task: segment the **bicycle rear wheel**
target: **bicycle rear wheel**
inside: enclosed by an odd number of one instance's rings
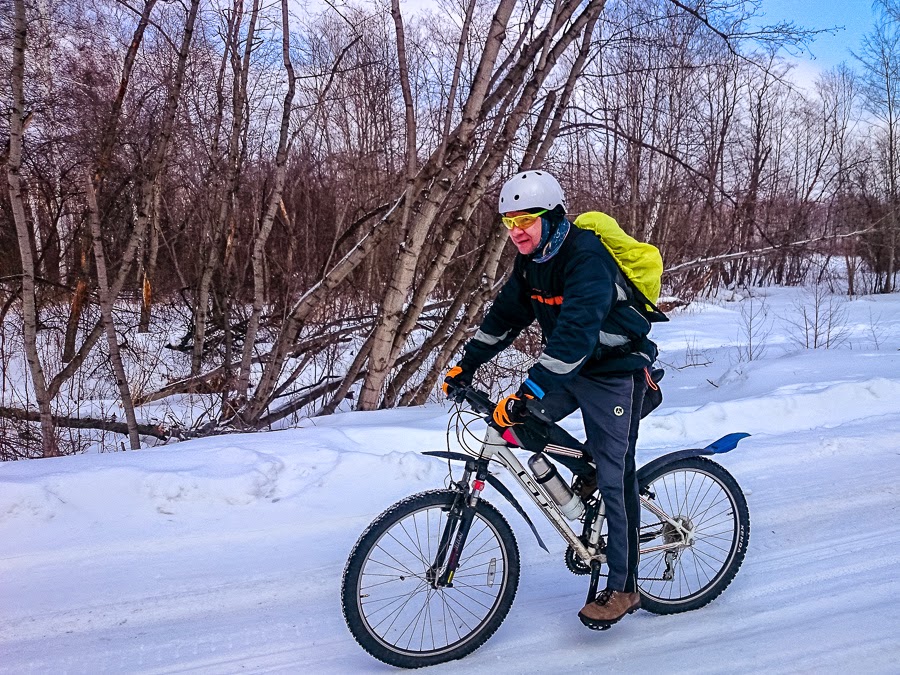
[[[656,614],[670,614],[693,610],[704,606],[721,594],[734,578],[744,559],[749,537],[749,513],[745,497],[734,478],[720,465],[703,457],[690,457],[661,467],[645,479],[640,487],[643,497],[681,526],[677,528],[642,502],[638,581],[642,608]]]
[[[434,490],[409,497],[386,510],[363,533],[350,555],[344,574],[342,586],[342,607],[348,627],[359,644],[375,658],[395,666],[413,668],[436,664],[464,657],[482,645],[499,627],[509,611],[516,593],[519,575],[519,554],[512,530],[502,515],[490,503],[480,500],[451,586],[435,588],[434,580],[444,570],[432,568],[447,521],[447,516],[456,494],[449,490]]]

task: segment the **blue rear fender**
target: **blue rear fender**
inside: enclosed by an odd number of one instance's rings
[[[706,456],[725,453],[734,449],[741,440],[750,436],[750,434],[742,432],[727,434],[703,448],[681,450],[664,455],[653,460],[639,468],[637,472],[637,480],[639,485],[643,484],[643,479],[663,466],[685,458],[697,456]]]
[[[700,454],[719,454],[728,452],[734,449],[742,439],[749,437],[750,433],[740,432],[729,434],[720,438],[707,446],[698,452]]]

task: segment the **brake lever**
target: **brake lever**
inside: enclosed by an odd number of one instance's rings
[[[453,387],[448,390],[447,398],[451,401],[458,404],[463,403],[467,401],[467,391],[465,387]]]

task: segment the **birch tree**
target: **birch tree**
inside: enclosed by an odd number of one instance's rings
[[[10,139],[7,163],[7,183],[19,248],[22,274],[21,278],[24,349],[40,414],[40,421],[42,444],[42,457],[58,456],[58,449],[51,407],[52,396],[48,389],[37,341],[38,311],[35,292],[35,266],[33,254],[33,235],[26,218],[21,176],[22,160],[26,117],[24,80],[25,76],[25,57],[27,45],[27,21],[25,0],[14,0],[14,35],[12,68],[10,74],[12,101],[9,118]]]
[[[900,169],[900,17],[894,4],[885,0],[879,0],[876,4],[879,14],[873,30],[865,36],[857,57],[864,68],[862,79],[864,96],[868,110],[877,120],[880,136],[881,173],[888,207],[888,216],[880,226],[880,241],[876,242],[878,259],[881,263],[881,275],[880,293],[893,292],[896,272],[896,252],[900,227],[900,189],[898,185],[898,173]]]

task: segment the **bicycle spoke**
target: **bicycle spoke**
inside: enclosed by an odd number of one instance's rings
[[[393,555],[379,544],[376,547],[407,572],[412,576],[418,576],[416,573],[399,560]]]
[[[704,509],[702,512],[694,514],[689,514],[692,520],[696,521],[698,525],[701,524],[710,518],[714,518],[726,512],[730,509],[730,502],[727,497],[723,495],[723,496],[715,501]],[[707,516],[708,512],[720,504],[724,501],[727,504],[725,510],[717,512],[715,516]]]
[[[370,586],[360,586],[360,592],[365,591],[382,586],[386,584],[393,583],[401,583],[404,581],[395,577],[390,578],[390,579],[369,585]]]
[[[703,495],[695,502],[695,506],[697,503],[702,504],[705,502],[707,496],[712,489],[719,485],[714,481],[710,481],[710,483]],[[691,513],[692,517],[696,517],[697,514],[693,514],[693,507]]]
[[[671,519],[692,531],[693,537],[691,542],[669,550],[677,552],[672,578],[669,582],[661,578],[666,567],[667,551],[660,551],[641,557],[639,571],[639,582],[643,593],[649,597],[669,602],[680,602],[703,592],[718,580],[726,569],[737,541],[737,517],[734,503],[728,491],[714,475],[694,468],[678,470],[662,475],[648,487],[657,508],[668,513]],[[681,533],[667,523],[651,524],[658,519],[643,505],[642,510],[641,547],[646,548],[660,545],[662,541],[681,542]]]
[[[494,611],[506,587],[506,557],[497,529],[477,512],[450,587],[434,588],[434,581],[427,581],[425,574],[431,567],[447,522],[444,509],[431,514],[438,507],[429,507],[408,514],[391,525],[373,544],[360,572],[357,586],[360,597],[357,602],[368,630],[381,641],[403,651],[423,653],[446,649],[476,633]],[[414,573],[413,568],[422,565],[422,570]],[[432,572],[440,576],[441,569]]]
[[[448,626],[451,622],[447,619],[447,604],[443,597],[443,593],[441,591],[437,594],[441,601],[442,609],[442,614],[444,621],[444,625],[445,639],[447,644],[451,643],[450,642],[449,634],[448,630]],[[459,635],[457,630],[457,639],[459,639]]]
[[[686,512],[689,514],[693,513],[696,505],[697,505],[702,487],[707,481],[705,476],[703,476],[696,492],[691,503],[690,507],[688,507]],[[695,476],[698,474],[692,474]],[[693,478],[692,480],[692,486],[693,484]]]
[[[698,549],[692,549],[697,553],[710,561],[721,564],[724,563],[724,559],[721,560],[717,558],[710,554]],[[707,564],[711,564],[708,561]]]
[[[456,592],[463,597],[480,606],[484,608],[485,610],[490,611],[490,605],[485,604],[475,597],[466,592],[461,589],[467,586],[461,584],[460,586],[454,585],[452,590]],[[485,593],[487,595],[491,595],[486,593]]]
[[[694,567],[698,577],[698,583],[701,587],[710,581],[713,577],[707,571],[706,567],[697,556],[697,552],[692,549],[690,551],[695,563]],[[701,570],[706,578],[706,583],[700,583],[699,576]]]
[[[457,579],[454,575],[454,587],[462,587],[474,590],[490,597],[493,597],[493,594],[483,590],[481,587],[485,587],[490,588],[487,584],[478,585],[474,585],[463,582],[461,583],[457,582]]]
[[[413,514],[412,518],[413,522],[413,526],[415,531],[417,548],[419,552],[419,556],[428,566],[430,563],[430,558],[426,558],[421,546],[421,539],[418,528],[417,517],[418,514]]]
[[[449,602],[450,598],[447,595],[445,591],[441,593],[442,598],[445,602],[447,608],[451,615],[456,617],[466,628],[470,632],[472,631],[472,627],[465,620],[453,607]],[[458,638],[461,638],[458,628],[454,625],[456,627]]]
[[[726,557],[730,549],[723,548],[711,542],[705,540],[705,538],[702,540],[694,542],[693,547],[697,547],[699,543],[703,543],[706,545],[716,549],[726,554]]]
[[[490,554],[500,549],[500,546],[495,546],[485,551],[480,550],[470,556],[467,556],[465,560],[465,565],[461,562],[457,569],[469,569],[468,563],[472,561],[476,556],[481,556]]]
[[[430,563],[411,550],[401,542],[389,532],[388,535],[400,546],[405,550],[419,562],[426,566],[426,567],[430,565]]]
[[[394,559],[394,561],[401,565],[403,569],[397,568],[378,560],[374,560],[370,559],[369,562],[371,562],[382,565],[390,569],[396,570],[398,572],[404,573],[409,576],[417,578],[420,578],[420,576],[410,570]],[[379,547],[375,547],[378,548],[388,555],[388,556],[393,558],[392,556]]]
[[[434,589],[429,588],[426,594],[425,601],[419,612],[415,614],[413,618],[404,630],[400,634],[398,638],[398,642],[402,639],[408,629],[412,627],[410,633],[410,637],[407,643],[407,650],[410,646],[413,638],[414,638],[419,621],[423,615],[427,606],[428,600],[433,590]]]
[[[421,581],[414,590],[395,595],[379,598],[368,599],[360,603],[362,604],[360,605],[367,606],[392,600],[396,601],[400,599],[410,597],[408,596],[413,595],[418,591],[423,589],[428,585]],[[382,611],[385,608],[383,607],[372,610],[374,612]]]
[[[458,591],[461,596],[468,597],[456,588],[450,589],[445,589],[445,598],[454,602],[462,609],[469,613],[475,618],[480,621],[482,617],[481,617],[461,602],[457,598],[450,594],[451,591]]]
[[[408,603],[418,594],[427,589],[427,585],[423,584],[417,590],[412,593],[407,595],[405,601],[385,616],[374,628],[376,628],[393,615],[394,619],[385,631],[385,633],[389,632],[394,623]],[[387,607],[374,610],[374,614],[387,608]],[[399,603],[399,600],[394,601]]]

